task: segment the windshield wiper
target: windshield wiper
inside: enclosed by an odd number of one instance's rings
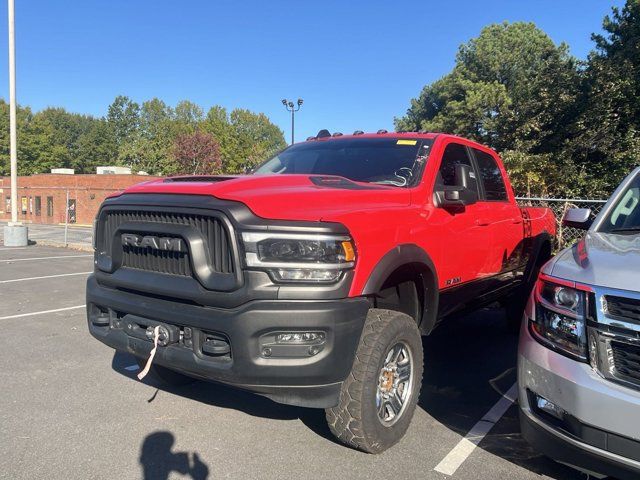
[[[640,226],[636,226],[632,227],[625,227],[612,229],[608,232],[610,233],[615,233],[634,232],[640,232]]]

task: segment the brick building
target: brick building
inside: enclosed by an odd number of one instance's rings
[[[18,217],[20,221],[27,223],[35,223],[58,224],[65,222],[65,207],[68,192],[69,222],[84,225],[91,225],[99,207],[103,200],[110,194],[135,184],[154,179],[159,177],[137,175],[87,174],[70,175],[66,174],[38,174],[38,175],[18,177]],[[9,177],[0,177],[0,220],[11,220],[11,190]]]

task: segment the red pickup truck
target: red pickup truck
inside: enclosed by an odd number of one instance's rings
[[[113,348],[133,354],[144,364],[156,340],[158,345],[151,371],[157,378],[173,384],[196,378],[223,383],[264,395],[278,402],[325,409],[330,429],[342,442],[367,452],[382,452],[402,438],[411,420],[421,387],[423,368],[422,335],[427,335],[446,317],[498,301],[506,305],[513,322],[519,322],[525,300],[541,264],[549,258],[556,222],[548,209],[518,207],[500,157],[490,149],[453,135],[425,133],[330,134],[325,130],[304,142],[290,146],[246,176],[182,177],[157,180],[135,186],[104,201],[96,220],[95,271],[87,281],[88,328],[93,336]]]

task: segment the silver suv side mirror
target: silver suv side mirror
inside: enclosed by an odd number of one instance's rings
[[[589,229],[589,228],[593,222],[591,219],[591,209],[583,208],[571,208],[565,212],[562,222],[563,225],[569,227],[585,230]]]

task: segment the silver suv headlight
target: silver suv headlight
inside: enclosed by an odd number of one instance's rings
[[[324,283],[332,283],[337,282],[345,271],[354,267],[356,259],[355,248],[352,239],[348,236],[319,234],[302,234],[255,232],[243,232],[242,236],[246,258],[247,267],[266,269],[277,282]]]
[[[580,361],[587,361],[588,357],[587,331],[586,324],[586,312],[587,292],[574,283],[540,274],[535,291],[535,319],[530,319],[530,330],[535,338],[546,346],[563,354]]]

